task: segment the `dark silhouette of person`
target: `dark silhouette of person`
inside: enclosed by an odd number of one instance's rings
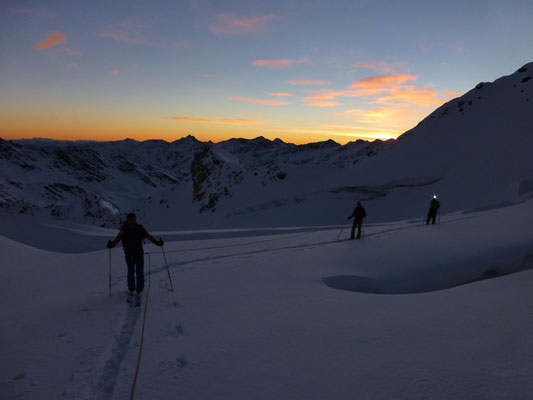
[[[432,224],[435,224],[435,221],[440,207],[440,203],[437,199],[437,198],[436,194],[432,199],[430,203],[429,211],[428,212],[426,224],[429,224],[430,220],[431,218],[432,220]]]
[[[358,231],[356,239],[360,239],[361,235],[361,230],[363,222],[363,220],[366,216],[366,212],[362,205],[360,201],[357,201],[357,204],[351,216],[348,217],[348,220],[352,218],[354,218],[354,219],[351,231],[351,239],[354,239],[355,232],[356,226]]]
[[[136,292],[138,296],[144,290],[144,260],[143,239],[147,238],[153,243],[158,246],[163,246],[164,243],[162,239],[158,241],[151,235],[147,231],[144,227],[136,222],[136,215],[132,213],[127,215],[127,221],[122,225],[121,229],[113,241],[109,240],[107,244],[107,248],[112,248],[122,240],[123,248],[128,269],[127,280],[129,294],[132,295]]]

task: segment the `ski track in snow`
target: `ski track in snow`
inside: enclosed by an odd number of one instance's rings
[[[168,267],[177,267],[205,261],[216,260],[247,255],[263,253],[269,253],[274,251],[289,250],[308,248],[313,248],[316,246],[321,246],[345,242],[351,239],[344,238],[344,239],[316,242],[271,248],[267,248],[256,250],[252,250],[222,255],[204,257],[178,262],[172,262],[168,263]],[[363,239],[374,237],[378,237],[383,234],[412,229],[425,225],[425,217],[423,223],[409,223],[409,225],[385,229],[364,235]],[[231,244],[226,246],[214,247],[212,248],[219,248],[243,246],[263,243],[267,241],[273,241],[286,239],[290,239],[324,231],[324,229],[306,232],[285,238],[274,239],[240,244]],[[166,251],[167,254],[186,252],[199,251],[205,250],[203,248],[193,249],[183,249],[172,251]],[[467,216],[447,220],[442,222],[447,223],[473,218],[473,216]],[[153,268],[151,273],[158,273],[166,271],[166,265]],[[348,225],[341,229],[349,231],[352,228]],[[147,253],[152,255],[163,254],[157,252]]]
[[[121,368],[122,362],[126,354],[135,330],[136,323],[139,318],[141,307],[132,307],[128,305],[126,313],[117,325],[117,328],[107,351],[103,354],[101,363],[97,368],[97,374],[94,378],[92,384],[87,393],[83,398],[85,399],[108,400],[112,399],[118,376]]]

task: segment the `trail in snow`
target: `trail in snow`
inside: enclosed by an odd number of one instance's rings
[[[88,394],[84,396],[85,399],[110,400],[112,397],[123,360],[126,354],[135,330],[136,323],[140,314],[140,307],[132,307],[128,305],[127,311],[119,322],[112,340],[107,350],[103,355],[101,364],[97,369],[98,373],[94,378]]]

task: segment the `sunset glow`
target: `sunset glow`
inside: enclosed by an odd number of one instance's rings
[[[125,9],[118,4],[99,1],[79,4],[58,2],[7,1],[0,8],[2,60],[0,64],[0,137],[7,139],[42,137],[65,139],[117,140],[129,137],[141,140],[157,138],[173,141],[190,134],[204,140],[218,141],[234,137],[264,137],[302,143],[331,139],[344,143],[361,138],[374,139],[395,138],[415,125],[442,104],[465,93],[481,81],[491,80],[527,62],[533,53],[531,25],[526,16],[531,14],[532,6],[518,2],[513,9],[512,25],[502,26],[498,16],[504,3],[491,1],[476,6],[457,2],[427,5],[414,1],[406,4],[344,1],[334,3],[277,1],[260,4],[238,1],[191,0],[183,2],[165,1],[133,5]],[[449,21],[455,21],[456,28],[450,30]]]

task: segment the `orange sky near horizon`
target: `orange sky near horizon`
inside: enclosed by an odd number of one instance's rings
[[[286,142],[301,144],[331,139],[341,144],[360,139],[368,140],[396,138],[415,124],[399,118],[400,124],[405,125],[406,129],[398,129],[394,127],[398,122],[389,119],[388,127],[357,126],[346,119],[343,124],[282,124],[277,125],[259,120],[219,119],[196,119],[180,117],[170,117],[152,118],[148,116],[138,115],[132,118],[119,115],[115,116],[105,115],[91,116],[76,112],[64,115],[48,112],[34,114],[11,110],[10,115],[6,115],[5,110],[0,112],[0,137],[6,140],[19,139],[44,138],[60,140],[82,140],[113,141],[128,138],[140,141],[158,139],[171,142],[186,136],[191,135],[202,141],[218,142],[232,138],[245,138],[250,139],[261,136],[271,140],[279,138]],[[359,110],[350,110],[354,114],[360,114]],[[384,116],[391,117],[386,112]]]
[[[331,139],[338,143],[343,144],[360,139],[371,141],[378,139],[384,140],[397,138],[405,131],[397,131],[394,136],[390,131],[382,132],[370,129],[359,133],[351,131],[349,126],[344,129],[337,127],[290,129],[279,129],[273,132],[266,130],[257,129],[251,132],[243,130],[231,129],[220,129],[214,131],[207,129],[185,129],[171,128],[154,131],[143,127],[108,127],[97,129],[90,127],[85,128],[78,126],[63,125],[60,129],[56,127],[35,129],[29,124],[19,124],[16,129],[10,129],[9,124],[0,128],[0,137],[5,140],[41,138],[72,141],[79,140],[110,141],[122,140],[128,138],[139,141],[152,140],[162,140],[171,142],[190,135],[201,141],[219,142],[233,138],[242,138],[251,139],[262,136],[270,140],[278,138],[288,143],[301,144],[323,141]]]

